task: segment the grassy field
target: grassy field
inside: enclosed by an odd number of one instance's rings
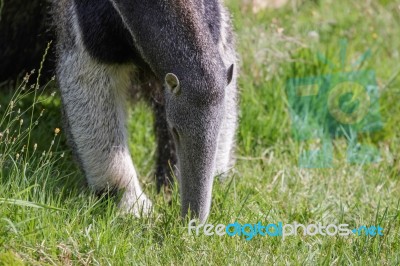
[[[155,204],[153,216],[139,219],[118,215],[115,202],[108,198],[98,198],[83,185],[84,178],[73,163],[70,149],[66,146],[60,116],[60,101],[55,82],[38,84],[33,80],[20,80],[17,94],[0,93],[0,265],[117,265],[148,264],[152,265],[235,264],[363,265],[368,264],[400,265],[400,81],[398,76],[400,69],[400,2],[387,0],[364,1],[334,0],[292,1],[281,9],[264,11],[254,14],[239,1],[231,0],[226,2],[233,15],[241,70],[239,84],[241,93],[240,112],[240,126],[237,137],[237,163],[233,172],[224,180],[216,180],[213,195],[213,202],[208,224],[247,223],[284,223],[321,224],[378,225],[384,228],[383,236],[311,236],[265,237],[257,236],[247,242],[244,237],[189,235],[186,223],[181,221],[179,196],[175,188],[172,203],[168,204],[161,193],[157,195],[153,175],[155,148],[151,112],[142,102],[132,107],[130,125],[131,151],[143,185]],[[379,90],[379,110],[383,126],[381,130],[368,134],[360,134],[359,139],[380,149],[380,160],[367,164],[351,164],[346,161],[347,139],[343,137],[333,140],[333,167],[311,169],[298,167],[301,150],[319,143],[304,143],[293,137],[292,122],[286,88],[287,79],[357,71],[374,70]],[[357,61],[366,52],[365,61]]]

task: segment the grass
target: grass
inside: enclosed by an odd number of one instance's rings
[[[180,220],[180,201],[176,188],[170,206],[161,194],[157,195],[153,178],[155,148],[150,109],[140,102],[132,109],[130,123],[131,151],[145,188],[155,204],[155,213],[150,217],[138,219],[118,215],[116,205],[112,199],[97,197],[82,185],[84,178],[71,160],[71,153],[65,142],[63,131],[56,135],[55,128],[62,128],[60,116],[60,100],[53,81],[39,89],[34,80],[21,80],[16,94],[0,92],[0,227],[0,265],[50,265],[203,264],[354,264],[358,265],[373,264],[398,265],[400,261],[400,130],[400,82],[397,76],[399,72],[400,24],[400,2],[387,0],[373,1],[294,1],[279,10],[266,10],[253,15],[240,1],[231,0],[227,3],[233,14],[241,65],[239,84],[241,95],[236,168],[225,181],[216,180],[209,222],[213,224],[237,222],[244,223],[278,223],[347,223],[352,226],[379,225],[384,228],[384,235],[379,237],[357,236],[293,236],[285,238],[257,236],[248,242],[242,237],[188,235],[186,224]],[[360,134],[361,141],[379,148],[381,161],[363,165],[346,163],[346,137],[333,140],[333,162],[331,168],[306,169],[299,167],[300,150],[314,144],[297,141],[292,134],[292,124],[285,87],[287,79],[361,70],[375,70],[380,95],[379,110],[384,124],[382,130],[368,134]],[[351,65],[369,48],[371,56],[355,68]],[[341,64],[341,51],[340,41],[347,38],[345,64]],[[328,67],[318,54],[328,59],[333,64]]]

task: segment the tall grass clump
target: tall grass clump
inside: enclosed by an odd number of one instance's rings
[[[42,179],[51,171],[52,165],[64,155],[57,152],[57,148],[60,140],[59,135],[60,129],[55,127],[53,136],[49,140],[48,147],[38,148],[38,144],[33,137],[33,133],[38,127],[45,111],[44,109],[39,110],[38,106],[54,97],[54,93],[47,95],[42,94],[48,85],[47,83],[42,89],[38,84],[29,84],[30,78],[34,71],[29,74],[27,74],[12,96],[7,106],[0,106],[0,177],[3,184],[1,189],[6,190],[13,186],[34,188],[38,182],[38,179]],[[25,104],[25,99],[31,99],[32,103],[23,109],[21,109]],[[1,198],[0,201],[6,201],[15,202],[19,198],[11,199]]]
[[[36,81],[31,81],[36,72],[33,70],[24,77],[12,94],[3,98],[0,102],[0,225],[0,246],[7,250],[7,246],[11,244],[13,236],[21,236],[19,229],[21,225],[35,219],[35,211],[43,209],[55,211],[61,211],[61,209],[54,206],[56,201],[44,193],[48,186],[53,186],[55,181],[61,176],[54,166],[64,157],[64,153],[57,150],[60,143],[60,128],[53,128],[52,132],[46,132],[43,128],[46,121],[42,121],[46,111],[43,107],[48,103],[54,101],[55,93],[47,93],[51,86],[53,79],[43,86],[39,85],[41,70],[37,73]],[[0,262],[8,258],[2,258],[8,254],[2,252]],[[31,234],[35,233],[36,229],[32,228]]]

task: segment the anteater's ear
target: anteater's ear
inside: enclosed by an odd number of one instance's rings
[[[165,83],[167,87],[171,92],[175,94],[179,94],[180,92],[180,83],[178,78],[175,74],[171,73],[167,73],[165,77]]]
[[[228,68],[227,73],[227,84],[228,86],[231,82],[233,77],[234,64],[233,64]]]

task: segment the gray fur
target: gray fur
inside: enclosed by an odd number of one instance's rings
[[[69,138],[85,173],[89,184],[96,190],[101,191],[108,187],[125,190],[120,205],[123,210],[139,215],[141,211],[148,212],[151,208],[151,202],[142,192],[129,152],[126,128],[126,94],[136,77],[147,76],[157,84],[164,83],[165,88],[158,96],[160,116],[167,123],[158,123],[169,128],[170,134],[163,133],[164,138],[173,138],[173,144],[165,146],[174,150],[169,153],[161,149],[164,154],[176,154],[176,172],[179,182],[182,201],[182,216],[187,215],[189,208],[192,214],[204,222],[210,211],[212,186],[215,175],[227,172],[233,164],[232,156],[237,122],[236,57],[229,15],[218,1],[177,0],[173,1],[151,0],[146,1],[124,0],[63,0],[55,3],[55,17],[58,28],[58,75],[61,91],[64,111],[69,128]],[[124,56],[124,50],[113,48],[113,39],[102,33],[103,24],[106,32],[117,32],[115,41],[127,51],[127,60]],[[100,12],[104,15],[89,22],[84,19]],[[157,90],[150,86],[142,86],[142,90]],[[108,31],[110,20],[114,23]],[[92,29],[100,34],[92,34]],[[99,5],[96,10],[92,5]],[[162,157],[159,162],[166,162]],[[93,14],[87,9],[93,9]],[[143,94],[152,94],[147,91]]]

